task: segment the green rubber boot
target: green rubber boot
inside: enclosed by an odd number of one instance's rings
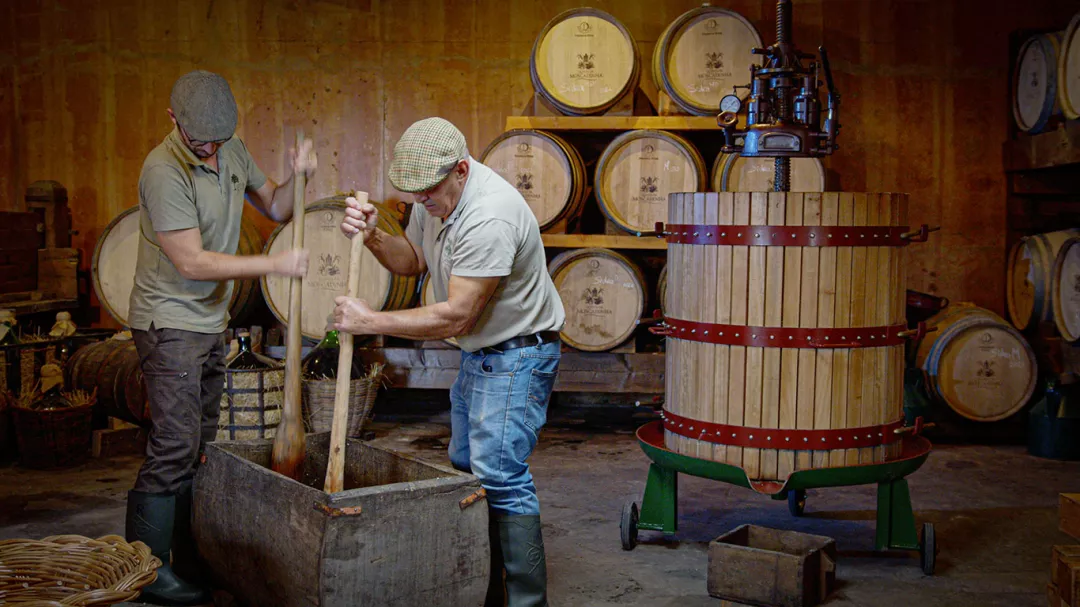
[[[504,582],[504,564],[500,539],[498,522],[495,514],[489,511],[489,525],[490,555],[490,573],[489,584],[484,607],[504,607],[506,603],[506,598]]]
[[[126,539],[131,542],[142,541],[163,564],[157,571],[157,579],[143,590],[140,598],[156,605],[190,607],[212,603],[212,597],[209,592],[182,579],[173,571],[170,561],[176,513],[176,495],[158,494],[129,491],[128,495],[126,525]]]
[[[497,518],[500,543],[506,574],[505,584],[508,607],[547,607],[546,591],[547,581],[545,551],[542,537],[540,516],[536,515],[514,515]]]
[[[172,566],[175,573],[183,579],[197,585],[205,586],[209,584],[208,576],[198,553],[192,532],[192,498],[193,480],[182,481],[176,493],[175,508],[175,520],[173,533],[172,556]]]

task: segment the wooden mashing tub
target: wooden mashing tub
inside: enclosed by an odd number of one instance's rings
[[[193,505],[193,531],[201,555],[216,581],[242,604],[269,607],[396,605],[482,605],[489,575],[488,511],[477,477],[349,439],[346,450],[345,491],[331,495],[322,491],[330,433],[308,435],[303,484],[269,470],[272,444],[269,440],[210,443],[195,479]]]

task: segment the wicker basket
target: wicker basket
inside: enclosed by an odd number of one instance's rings
[[[271,368],[269,369],[226,369],[225,386],[222,397],[216,439],[221,441],[240,440],[273,439],[281,420],[284,392],[284,380],[285,374],[283,368]]]
[[[87,461],[91,449],[93,404],[62,409],[39,411],[15,406],[10,409],[17,440],[20,466],[32,469],[47,469],[74,466]]]
[[[336,384],[336,380],[315,380],[305,379],[302,383],[303,398],[302,403],[306,433],[330,432],[332,428]],[[348,436],[355,437],[360,435],[370,416],[380,383],[380,368],[364,377],[351,380],[349,393]]]
[[[76,535],[57,535],[38,540],[17,539],[0,541],[0,605],[15,607],[54,607],[112,605],[137,598],[143,588],[155,581],[161,561],[152,555],[148,546],[141,542],[129,543],[115,534],[94,539]]]

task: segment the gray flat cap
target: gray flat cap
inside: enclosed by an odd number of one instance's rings
[[[443,118],[431,117],[413,123],[405,132],[395,146],[394,155],[389,172],[389,178],[393,186],[400,191],[411,193],[422,192],[440,183],[459,162],[468,156],[465,137],[453,124]]]
[[[235,100],[227,81],[219,75],[208,71],[196,70],[181,76],[174,85],[171,93],[170,104],[177,121],[192,139],[205,142],[222,140],[231,138],[235,131],[238,119],[238,112]]]

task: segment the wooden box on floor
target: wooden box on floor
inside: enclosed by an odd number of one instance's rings
[[[835,541],[830,538],[791,531],[783,531],[751,525],[743,525],[710,542],[707,583],[709,596],[737,602],[768,607],[810,607],[824,601],[835,587],[835,565],[837,557]]]
[[[194,481],[193,530],[201,557],[223,587],[242,604],[264,607],[319,607],[368,605],[482,605],[489,577],[488,513],[483,491],[476,477],[351,440],[346,443],[344,491],[332,494],[323,491],[330,433],[308,434],[302,482],[298,482],[270,470],[272,441],[211,442]]]
[[[1060,494],[1059,525],[1060,530],[1078,540],[1080,540],[1080,493],[1072,493],[1066,494]]]

